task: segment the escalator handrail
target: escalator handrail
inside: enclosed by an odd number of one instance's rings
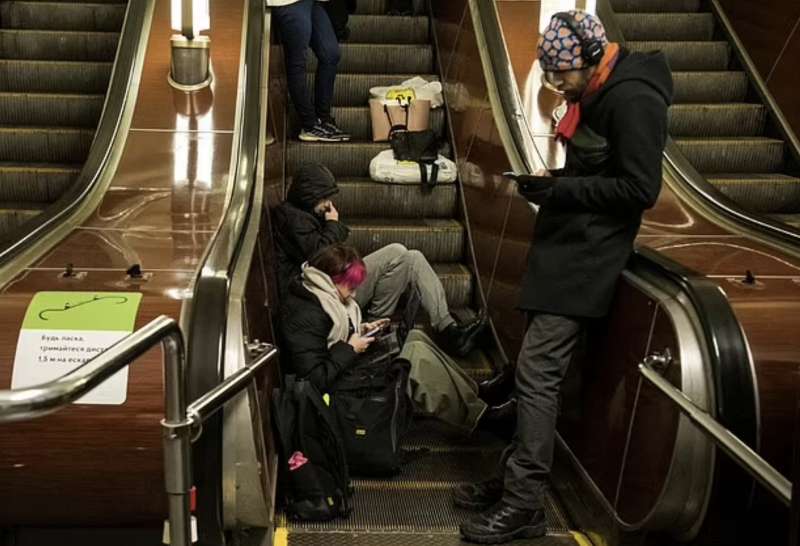
[[[645,358],[639,365],[640,374],[667,397],[721,448],[755,479],[787,506],[792,506],[792,483],[764,459],[711,416],[708,412],[699,407],[679,389],[675,387],[654,368],[649,358]]]
[[[664,152],[664,158],[667,164],[674,169],[684,182],[683,186],[701,199],[723,216],[738,224],[746,226],[759,235],[772,240],[784,249],[787,245],[796,252],[800,242],[800,230],[786,224],[774,220],[764,215],[748,211],[718,190],[692,166],[670,137]],[[797,139],[754,64],[717,0],[711,0],[714,12],[731,42],[750,80],[773,117],[798,163],[800,163],[800,146]],[[603,22],[610,40],[624,44],[625,40],[609,0],[597,0],[597,13]]]
[[[676,286],[688,297],[700,320],[714,378],[716,414],[720,421],[749,446],[757,448],[759,429],[755,380],[749,346],[739,323],[725,295],[716,283],[649,248],[638,248],[627,268],[644,267],[669,285]],[[503,116],[513,115],[514,119],[504,121],[509,126],[518,125],[518,115],[522,116],[523,122],[527,125],[515,79],[508,59],[497,10],[488,8],[493,2],[476,2],[480,10],[481,25],[485,35],[478,37],[478,44],[486,43],[486,52],[478,48],[490,58],[483,66],[491,65],[498,82],[507,82],[512,88],[497,85],[488,92],[498,92],[503,98],[496,103],[510,105],[501,112]],[[511,131],[513,149],[509,155],[516,154],[523,158],[523,165],[535,165],[538,158],[530,157],[524,131]],[[602,4],[608,5],[608,0],[598,0],[598,11]],[[615,23],[613,16],[609,22],[612,29]],[[728,407],[735,400],[739,407]]]
[[[199,267],[185,329],[187,340],[187,359],[190,398],[195,399],[217,387],[224,379],[227,320],[231,285],[247,228],[253,214],[259,214],[255,200],[259,159],[263,153],[260,130],[262,74],[265,69],[263,40],[270,38],[264,32],[265,16],[263,0],[247,0],[242,42],[244,49],[242,54],[230,178],[230,191],[226,209],[217,231]],[[205,489],[198,488],[198,509],[201,537],[205,534],[213,541],[222,536],[222,436],[220,416],[215,416],[205,426],[204,435],[198,443],[204,455],[195,466],[195,478],[204,481]]]
[[[140,74],[144,61],[144,51],[148,40],[149,26],[147,22],[152,15],[155,0],[132,1],[128,3],[120,35],[110,80],[99,122],[86,160],[76,181],[65,193],[54,202],[45,207],[43,212],[0,239],[0,266],[4,266],[25,251],[33,247],[46,236],[83,207],[103,179],[112,174],[108,171],[114,167],[112,157],[121,150],[127,136],[124,128],[126,113],[130,114],[135,103],[138,86],[133,84]]]

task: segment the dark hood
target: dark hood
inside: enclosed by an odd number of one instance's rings
[[[328,168],[318,163],[312,163],[301,166],[294,174],[287,196],[287,201],[299,208],[310,212],[319,201],[331,197],[339,192],[334,176]]]
[[[673,92],[673,84],[672,75],[665,55],[661,52],[652,52],[648,53],[630,52],[623,48],[620,54],[621,56],[609,79],[599,92],[590,99],[597,100],[621,83],[631,81],[638,81],[646,83],[663,97],[667,105],[672,104]]]

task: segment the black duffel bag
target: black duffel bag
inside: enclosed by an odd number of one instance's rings
[[[338,425],[351,474],[363,476],[392,476],[399,472],[402,461],[401,442],[410,425],[413,413],[411,402],[407,394],[407,388],[410,366],[408,362],[385,355],[367,351],[355,366],[343,373],[337,380],[331,394],[331,407]]]

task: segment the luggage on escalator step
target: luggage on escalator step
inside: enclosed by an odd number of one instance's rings
[[[409,98],[397,96],[395,104],[379,99],[370,99],[369,103],[373,137],[374,142],[389,141],[391,133],[395,130],[422,131],[429,128],[430,120],[430,100],[416,100]]]
[[[284,496],[287,516],[293,519],[316,521],[324,521],[340,517],[347,517],[351,511],[350,500],[352,495],[345,451],[339,433],[339,429],[331,410],[322,396],[309,381],[299,380],[291,375],[286,377],[284,387],[273,391],[273,422],[279,446],[279,478]]]
[[[407,388],[410,366],[408,362],[396,359],[390,353],[372,354],[368,350],[354,367],[344,372],[337,381],[331,394],[331,407],[338,423],[347,458],[349,470],[353,475],[368,476],[392,476],[400,471],[402,461],[401,442],[411,423],[413,412],[411,402],[407,394]]]
[[[432,163],[426,164],[415,161],[397,160],[392,149],[379,152],[371,161],[369,170],[372,180],[380,182],[397,183],[421,183],[428,188],[432,185],[430,181],[434,178],[433,174],[434,165],[437,170],[435,179],[437,183],[446,182],[454,182],[457,177],[457,168],[454,162],[440,154]],[[425,178],[423,181],[422,169],[424,169]]]

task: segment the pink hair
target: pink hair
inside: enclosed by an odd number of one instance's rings
[[[343,272],[332,277],[334,283],[348,287],[350,290],[354,290],[363,283],[366,277],[366,267],[363,261],[358,259],[350,263]]]

